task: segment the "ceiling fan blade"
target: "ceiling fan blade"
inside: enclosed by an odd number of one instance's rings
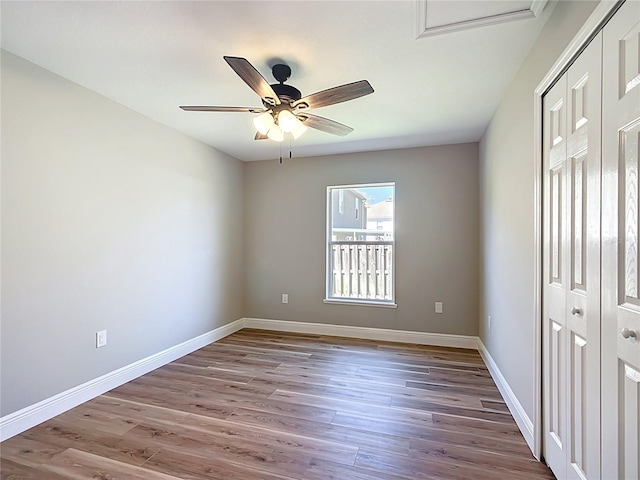
[[[246,84],[260,96],[263,100],[272,105],[280,105],[280,100],[270,85],[260,73],[253,66],[249,61],[241,57],[223,56],[225,60],[234,71],[243,79]]]
[[[350,83],[311,94],[291,104],[293,108],[317,108],[344,102],[364,96],[373,93],[373,89],[367,80],[361,80],[361,81]]]
[[[259,140],[268,139],[268,136],[263,134],[259,132],[256,132],[256,134],[254,138],[254,140]]]
[[[245,107],[238,107],[216,106],[180,106],[180,108],[186,111],[195,111],[218,112],[240,112],[261,113],[266,110],[261,108]]]
[[[320,116],[305,113],[297,116],[305,126],[319,130],[328,133],[341,136],[345,136],[355,130],[352,128],[337,122]]]

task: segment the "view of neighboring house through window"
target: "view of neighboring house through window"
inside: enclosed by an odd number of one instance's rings
[[[395,183],[384,183],[328,187],[327,196],[328,207],[327,212],[327,300],[379,304],[394,304],[394,225]]]

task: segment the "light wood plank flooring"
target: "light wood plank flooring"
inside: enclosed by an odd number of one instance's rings
[[[252,480],[301,479],[316,480],[489,479],[554,479],[548,468],[533,458],[477,351],[263,331],[245,329],[94,399],[1,444],[1,479],[38,479],[165,480],[188,479]]]

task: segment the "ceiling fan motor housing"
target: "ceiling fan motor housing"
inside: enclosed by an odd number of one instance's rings
[[[290,78],[291,74],[291,69],[288,65],[282,64],[277,64],[272,67],[272,73],[274,77],[279,83],[270,85],[282,103],[290,104],[300,99],[301,97],[301,92],[297,89],[289,85],[284,85],[284,82]]]
[[[297,89],[291,85],[279,84],[272,84],[271,86],[273,90],[277,95],[282,103],[290,104],[300,99],[301,97],[301,92]]]

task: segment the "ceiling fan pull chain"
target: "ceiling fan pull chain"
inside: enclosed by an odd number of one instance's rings
[[[284,164],[283,163],[282,152],[282,145],[281,142],[279,146],[280,150],[280,158],[279,156],[280,161],[280,165]]]

